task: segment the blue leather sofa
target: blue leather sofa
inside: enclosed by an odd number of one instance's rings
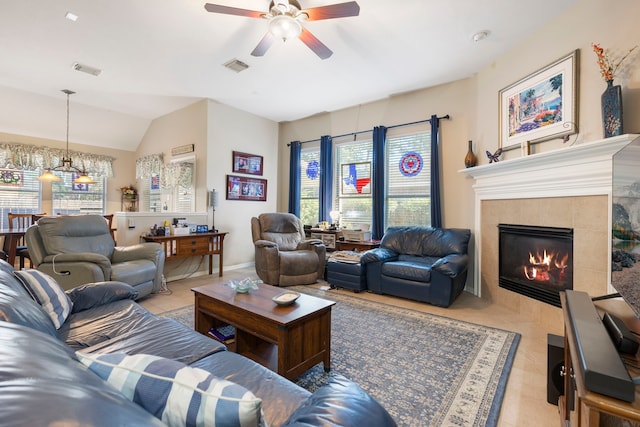
[[[470,229],[453,229],[412,226],[401,227],[389,227],[381,240],[380,247],[366,252],[361,258],[361,263],[366,272],[367,288],[374,293],[392,295],[425,302],[438,306],[449,307],[464,289],[467,276],[468,260],[468,245],[470,238]]]
[[[264,423],[270,426],[357,426],[384,427],[397,425],[390,415],[368,394],[356,384],[339,375],[332,376],[328,384],[311,393],[244,356],[230,352],[224,345],[171,319],[156,317],[133,300],[139,295],[134,288],[122,282],[105,282],[80,286],[66,292],[73,305],[66,319],[57,329],[43,307],[33,299],[15,276],[13,268],[4,261],[0,261],[0,425],[9,427],[28,426],[161,426],[165,424],[90,370],[78,359],[84,355],[151,355],[199,369],[220,379],[231,381],[253,393],[261,402]],[[154,387],[136,388],[136,395],[157,391]],[[237,425],[239,420],[232,417],[217,425]],[[161,393],[152,394],[154,403],[161,397]],[[175,397],[184,400],[184,393]]]

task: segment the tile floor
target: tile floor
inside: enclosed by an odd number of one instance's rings
[[[534,427],[559,425],[558,407],[546,402],[547,334],[536,323],[528,320],[522,316],[497,305],[488,303],[468,293],[463,293],[450,308],[441,308],[422,303],[364,292],[355,295],[368,299],[484,325],[519,332],[521,337],[513,367],[510,375],[498,425],[508,427]],[[222,279],[217,276],[201,276],[174,281],[168,284],[169,292],[151,295],[138,302],[152,312],[157,313],[193,304],[193,295],[191,288],[214,282],[250,277],[256,277],[253,267],[244,269],[226,270]],[[352,292],[347,290],[336,290],[336,292]]]

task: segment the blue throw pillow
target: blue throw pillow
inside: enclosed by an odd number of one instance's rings
[[[76,354],[82,363],[121,392],[128,399],[138,404],[169,426],[254,426],[259,427],[266,426],[261,406],[262,400],[245,388],[232,382],[215,377],[205,370],[190,367],[180,362],[151,355],[139,354],[130,356],[123,353],[103,354],[92,354],[77,352]]]
[[[34,269],[27,269],[25,270],[17,270],[13,273],[21,282],[25,288],[36,302],[40,304],[51,319],[56,329],[59,329],[71,312],[73,304],[54,278],[44,273]]]

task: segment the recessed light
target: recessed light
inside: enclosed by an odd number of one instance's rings
[[[69,20],[74,22],[77,21],[78,17],[79,16],[69,11],[65,14],[65,18]]]
[[[487,38],[489,36],[490,32],[486,30],[483,30],[473,34],[472,39],[474,42],[478,42],[483,40]]]

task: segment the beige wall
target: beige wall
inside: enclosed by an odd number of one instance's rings
[[[220,230],[230,232],[225,239],[224,261],[227,266],[251,264],[254,259],[254,249],[250,229],[250,218],[264,212],[276,211],[276,202],[278,195],[278,171],[281,167],[278,162],[277,150],[278,125],[274,122],[213,101],[208,101],[208,125],[207,178],[208,188],[215,188],[219,193],[219,204],[215,213],[215,224]],[[232,174],[232,151],[237,151],[264,156],[264,174],[258,178],[267,179],[267,202],[226,200],[226,174]],[[238,175],[251,177],[251,175]]]
[[[196,211],[206,211],[206,197],[205,199],[207,176],[207,163],[206,159],[208,146],[207,141],[207,101],[204,100],[169,114],[153,120],[134,154],[132,173],[135,177],[135,160],[150,154],[163,154],[164,162],[167,163],[174,159],[184,158],[195,154],[196,160]],[[171,153],[172,148],[188,144],[194,144],[194,152],[173,157]],[[136,184],[139,189],[150,184],[147,182],[143,182],[139,180]]]
[[[469,131],[469,106],[473,100],[473,88],[471,79],[388,98],[383,100],[288,123],[280,123],[280,161],[283,166],[279,174],[280,181],[278,207],[282,211],[286,211],[288,206],[288,174],[289,150],[287,145],[290,141],[299,140],[303,141],[316,139],[323,135],[338,135],[369,130],[378,125],[390,126],[424,120],[435,114],[439,117],[449,115],[451,120],[441,120],[442,150],[442,159],[445,166],[442,170],[444,191],[443,204],[445,226],[454,227],[461,227],[468,223],[467,210],[473,211],[472,206],[473,198],[462,199],[457,196],[457,189],[465,184],[464,177],[456,171],[464,166],[464,157],[467,151],[467,141],[474,138]],[[400,128],[389,133],[404,130]]]
[[[471,139],[480,164],[489,163],[484,151],[495,151],[498,147],[498,94],[500,90],[575,50],[580,48],[578,102],[579,134],[572,136],[567,145],[558,139],[534,145],[533,153],[561,149],[569,144],[585,142],[601,139],[600,96],[606,86],[600,75],[590,43],[594,42],[623,53],[638,43],[640,32],[636,17],[640,15],[640,3],[635,0],[618,0],[613,7],[607,0],[578,1],[575,6],[511,51],[468,79],[392,97],[360,106],[286,123],[280,124],[280,161],[284,166],[280,174],[280,198],[277,205],[280,210],[287,210],[288,178],[288,150],[286,144],[294,140],[311,140],[326,134],[333,135],[370,129],[376,125],[391,125],[427,119],[433,114],[451,114],[452,120],[442,122],[441,139],[442,143],[443,209],[444,225],[450,227],[472,227],[474,219],[472,180],[464,178],[457,171],[464,168],[464,156],[467,150],[467,141]],[[623,85],[623,93],[625,133],[640,133],[640,51],[626,60],[625,72],[615,81]],[[520,156],[518,149],[504,154],[503,160]],[[490,38],[482,43],[492,43]]]
[[[218,193],[218,206],[215,211],[215,227],[229,233],[225,239],[224,261],[226,266],[246,265],[253,262],[253,246],[250,233],[250,217],[263,212],[276,210],[278,161],[277,154],[277,123],[210,100],[204,100],[155,120],[154,120],[147,131],[134,157],[163,152],[166,163],[171,160],[171,148],[187,144],[194,144],[196,160],[196,212],[206,212],[211,226],[211,210],[206,207],[206,190],[215,189]],[[226,175],[232,173],[232,154],[234,150],[264,156],[264,175],[259,178],[267,179],[267,202],[239,201],[226,201]],[[192,270],[194,266],[184,265],[185,272]],[[176,214],[167,213],[169,221]]]

